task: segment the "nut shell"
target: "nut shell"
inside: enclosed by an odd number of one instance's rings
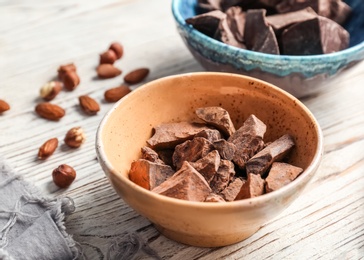
[[[57,138],[53,138],[48,140],[39,148],[38,154],[38,158],[42,160],[46,159],[47,158],[52,155],[58,146],[58,140]]]
[[[76,176],[76,171],[70,166],[66,164],[61,164],[63,165],[59,165],[56,169],[53,170],[52,175],[53,181],[57,186],[61,188],[65,188],[69,186],[75,180]]]
[[[35,110],[38,115],[46,119],[55,121],[61,119],[65,114],[65,110],[59,106],[58,105],[47,102],[43,102],[45,103],[41,103],[36,106]]]

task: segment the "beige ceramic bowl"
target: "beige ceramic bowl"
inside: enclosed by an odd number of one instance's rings
[[[214,247],[236,243],[252,235],[266,222],[279,214],[297,198],[318,167],[323,151],[323,137],[317,121],[307,108],[297,99],[271,84],[249,77],[231,74],[205,72],[171,76],[150,82],[134,91],[115,104],[102,120],[97,133],[96,150],[102,167],[114,188],[124,201],[139,213],[149,219],[162,234],[176,241],[195,246]],[[237,127],[241,126],[243,122],[250,114],[254,114],[268,125],[264,141],[271,141],[288,132],[296,138],[296,147],[291,157],[291,163],[304,169],[303,173],[293,182],[277,191],[255,198],[226,203],[215,203],[193,202],[175,199],[153,193],[138,186],[129,180],[128,171],[132,162],[141,156],[140,150],[152,133],[152,127],[164,122],[190,120],[194,119],[194,109],[205,106],[221,106],[228,110]]]

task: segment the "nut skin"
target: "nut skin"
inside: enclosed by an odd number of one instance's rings
[[[103,64],[113,64],[117,59],[116,53],[112,50],[111,49],[101,54],[100,55],[100,62],[98,63]]]
[[[70,129],[66,134],[64,141],[66,145],[72,148],[77,148],[81,146],[85,141],[85,135],[83,129],[80,127],[74,127]]]
[[[71,64],[61,65],[58,69],[58,78],[62,81],[63,81],[64,75],[68,73],[69,72],[76,72],[76,67],[73,63],[69,63]]]
[[[120,43],[116,42],[115,42],[111,44],[109,48],[109,49],[114,51],[118,60],[119,59],[123,56],[123,47]]]
[[[90,97],[86,95],[84,95],[79,97],[79,103],[81,108],[86,114],[91,115],[95,115],[100,109],[100,107],[97,101]]]
[[[35,109],[36,113],[43,118],[54,121],[56,121],[62,118],[65,114],[65,110],[59,106],[48,102],[44,102],[37,105]]]
[[[0,114],[10,109],[10,105],[5,101],[0,99]]]
[[[104,79],[112,78],[117,76],[121,74],[122,72],[122,71],[115,67],[111,64],[102,64],[97,67],[97,74],[99,78]]]
[[[71,183],[75,180],[76,176],[76,171],[70,166],[66,164],[61,164],[63,165],[59,165],[56,169],[53,170],[52,175],[53,181],[57,186],[61,188],[65,188],[71,185]]]
[[[115,102],[119,100],[126,95],[131,92],[131,91],[129,87],[125,85],[121,85],[121,86],[109,89],[104,92],[104,95],[105,101],[110,102]]]
[[[65,88],[66,89],[70,91],[74,90],[80,83],[80,79],[76,72],[74,71],[70,71],[65,74],[64,73],[63,80],[63,84]]]
[[[39,148],[38,155],[38,159],[43,160],[44,160],[53,154],[56,149],[58,146],[58,140],[57,138],[53,138],[48,140]]]
[[[53,100],[59,93],[62,89],[62,83],[58,81],[50,81],[41,87],[40,91],[40,95],[44,100],[49,101]]]
[[[124,81],[129,84],[137,84],[144,80],[148,75],[149,73],[149,69],[147,68],[138,68],[140,69],[136,69],[130,72],[124,76]]]

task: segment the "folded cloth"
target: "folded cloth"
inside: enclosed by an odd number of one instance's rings
[[[59,260],[76,259],[80,256],[80,252],[75,242],[65,229],[64,222],[65,215],[72,213],[75,209],[73,202],[70,198],[44,198],[37,189],[24,180],[18,175],[5,163],[4,159],[0,157],[0,259],[5,260],[16,260],[20,259],[25,260],[38,260],[61,259]]]

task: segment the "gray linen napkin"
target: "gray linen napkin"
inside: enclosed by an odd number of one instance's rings
[[[7,260],[16,260],[20,259],[25,260],[46,260],[50,259],[57,260],[78,259],[80,252],[76,244],[70,235],[66,231],[64,225],[64,216],[74,211],[73,201],[69,198],[63,198],[51,199],[42,197],[37,189],[25,181],[18,175],[7,165],[2,157],[0,157],[0,259]]]

